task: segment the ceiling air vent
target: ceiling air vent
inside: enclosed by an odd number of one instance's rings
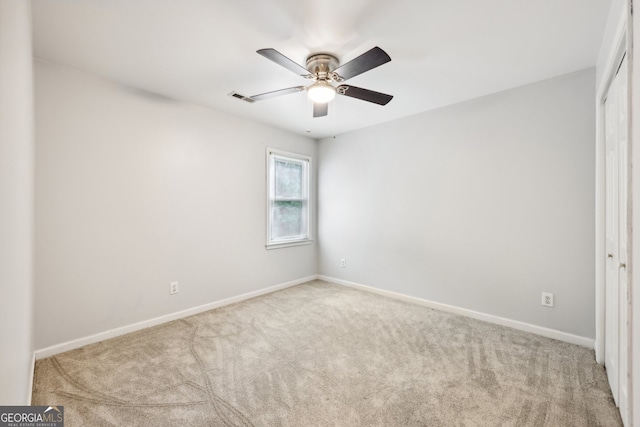
[[[256,101],[249,97],[239,94],[233,91],[234,92],[229,93],[229,96],[251,103],[253,103]]]

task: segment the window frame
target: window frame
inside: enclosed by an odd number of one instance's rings
[[[312,229],[312,158],[302,154],[294,153],[267,147],[266,156],[266,249],[275,249],[303,245],[307,245],[313,243]],[[272,208],[273,204],[277,199],[274,194],[275,178],[275,170],[274,166],[277,158],[289,160],[295,163],[301,163],[303,166],[303,177],[302,190],[303,196],[300,200],[307,205],[304,213],[304,217],[306,233],[290,238],[273,239],[271,234],[272,228]]]

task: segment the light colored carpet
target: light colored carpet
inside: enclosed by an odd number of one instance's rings
[[[36,362],[33,405],[65,405],[66,426],[519,426],[615,426],[622,425],[609,390],[604,369],[595,363],[593,352],[585,348],[331,284],[316,281],[78,349]]]

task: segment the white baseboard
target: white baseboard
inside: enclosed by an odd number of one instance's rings
[[[328,282],[358,289],[431,308],[496,324],[554,339],[561,341],[586,347],[593,349],[595,342],[593,339],[571,334],[556,330],[514,320],[440,303],[385,290],[380,289],[365,285],[322,275],[318,275],[318,279]]]
[[[317,275],[313,275],[266,288],[198,306],[188,309],[125,326],[73,340],[34,351],[34,360],[38,360],[71,350],[112,338],[171,321],[200,313],[270,293],[317,279]]]
[[[84,337],[34,351],[30,377],[31,381],[29,388],[29,402],[32,392],[35,360],[38,360],[101,341],[171,321],[242,301],[317,279],[366,291],[439,310],[448,312],[528,332],[593,349],[595,340],[552,329],[462,308],[418,298],[357,283],[322,275],[312,275],[303,278],[221,300],[151,319]]]
[[[33,352],[32,357],[29,376],[28,392],[26,401],[28,406],[31,406],[32,403],[33,387],[35,371],[35,366],[36,356],[35,352]]]

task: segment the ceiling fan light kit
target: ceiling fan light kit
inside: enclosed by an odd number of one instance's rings
[[[327,54],[315,54],[308,57],[306,63],[306,68],[298,64],[274,49],[260,49],[257,53],[285,68],[307,79],[314,80],[313,84],[307,87],[300,86],[273,91],[251,96],[251,100],[256,101],[306,90],[309,98],[314,104],[313,117],[322,117],[328,114],[328,102],[334,99],[336,94],[343,95],[385,106],[391,100],[393,96],[349,85],[332,86],[332,82],[340,83],[392,60],[380,47],[375,47],[345,64],[340,66],[339,61],[335,56]]]
[[[330,84],[324,80],[320,80],[312,85],[307,89],[308,96],[311,101],[318,103],[327,103],[334,99],[336,94],[336,89]]]

